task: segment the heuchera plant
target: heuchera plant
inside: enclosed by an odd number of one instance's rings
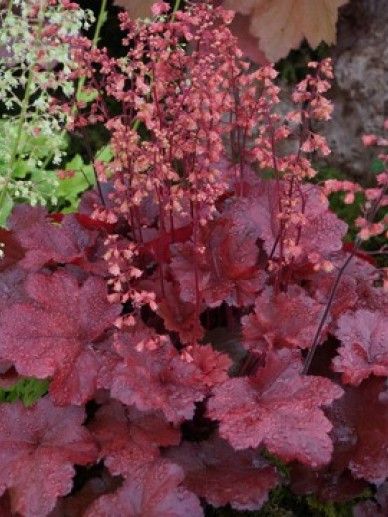
[[[83,37],[72,38],[73,57],[80,65],[69,79],[85,78],[84,92],[94,92],[94,102],[64,106],[72,129],[102,122],[110,133],[114,160],[108,165],[96,160],[100,188],[85,194],[77,214],[49,214],[43,207],[16,206],[1,237],[8,251],[0,264],[0,353],[3,385],[18,376],[49,380],[49,393],[28,409],[20,403],[0,406],[0,500],[5,512],[30,516],[56,515],[201,516],[205,503],[242,510],[260,510],[271,489],[287,481],[298,494],[314,493],[323,500],[340,501],[359,496],[370,483],[380,487],[375,504],[380,509],[388,472],[388,416],[386,379],[388,372],[388,305],[381,272],[360,248],[363,240],[387,231],[380,209],[387,205],[388,172],[379,174],[377,188],[363,190],[350,182],[311,184],[315,171],[309,158],[330,153],[326,140],[314,130],[314,123],[330,119],[332,106],[325,96],[333,76],[330,60],[310,64],[311,73],[296,87],[292,97],[296,109],[279,116],[279,89],[274,83],[276,72],[270,65],[251,72],[228,28],[232,13],[200,3],[170,16],[166,2],[154,5],[152,21],[134,23],[125,13],[120,17],[128,55],[115,59]],[[327,195],[344,190],[346,203],[353,202],[356,190],[366,197],[365,210],[358,221],[359,237],[350,249],[342,248],[347,226],[330,211]],[[84,483],[71,491],[74,472],[83,472]],[[387,145],[385,140],[369,135],[364,143]],[[276,467],[281,461],[289,466],[290,480]],[[387,154],[379,157],[387,165]]]

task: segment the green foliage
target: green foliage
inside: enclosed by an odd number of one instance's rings
[[[21,380],[14,385],[8,388],[0,388],[0,403],[11,403],[18,400],[22,401],[24,405],[29,406],[35,403],[39,399],[47,393],[49,382],[45,380],[44,381],[30,378],[26,378]]]
[[[313,496],[307,496],[306,500],[309,506],[314,513],[319,516],[326,517],[352,517],[352,505],[349,503],[343,503],[323,502],[319,500]]]
[[[377,158],[376,158],[372,161],[371,168],[371,172],[377,175],[378,174],[382,173],[385,169],[384,163],[380,160]]]
[[[95,185],[96,181],[94,168],[92,164],[86,164],[81,156],[78,153],[73,159],[66,164],[65,169],[73,174],[67,178],[60,180],[57,188],[55,194],[58,200],[58,205],[63,213],[70,213],[76,211],[78,207],[81,195],[87,189]],[[109,146],[105,146],[96,154],[96,159],[104,163],[108,163],[112,160],[113,156],[112,152]]]
[[[9,164],[7,160],[7,148],[9,141],[16,137],[16,129],[10,120],[4,119],[0,121],[0,187],[6,188],[3,201],[0,207],[0,226],[4,226],[14,204],[26,202],[32,205],[40,204],[46,206],[55,206],[57,200],[55,192],[58,186],[57,174],[53,168],[54,163],[48,164],[48,158],[59,161],[67,145],[67,140],[65,134],[56,134],[46,135],[40,134],[36,136],[30,135],[25,131],[21,132],[19,144],[19,152],[13,161],[9,179],[6,178],[9,173]]]

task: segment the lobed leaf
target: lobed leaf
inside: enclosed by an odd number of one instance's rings
[[[228,441],[237,450],[246,449],[250,447],[266,446],[270,452],[277,455],[285,461],[297,460],[312,466],[327,464],[330,460],[333,448],[329,435],[332,426],[319,406],[328,406],[337,398],[342,396],[342,389],[324,377],[300,376],[301,362],[298,351],[283,349],[267,354],[266,365],[257,371],[254,377],[230,379],[214,389],[213,395],[208,404],[207,416],[220,422],[220,435]]]
[[[137,470],[135,475],[126,480],[121,488],[114,493],[100,497],[85,513],[85,517],[92,517],[123,516],[134,517],[140,515],[146,517],[158,517],[162,516],[171,517],[202,517],[203,513],[200,503],[196,496],[181,486],[184,476],[181,468],[164,460],[158,460],[152,463],[147,464]]]
[[[208,440],[198,443],[185,442],[178,447],[172,448],[166,452],[166,456],[174,462],[182,466],[185,472],[185,486],[197,495],[206,499],[208,503],[216,507],[224,506],[230,504],[235,510],[259,510],[267,500],[269,491],[276,486],[278,478],[275,468],[271,466],[262,459],[259,452],[255,450],[236,451],[226,442],[215,435]]]
[[[26,281],[25,288],[27,295],[26,300],[7,307],[0,313],[0,357],[13,363],[20,374],[25,376],[41,378],[54,377],[50,387],[50,392],[57,404],[82,404],[93,396],[96,389],[97,376],[100,365],[98,354],[93,344],[114,322],[120,311],[120,306],[111,304],[107,301],[105,281],[91,275],[81,286],[74,277],[63,271],[57,271],[52,274],[42,273],[30,274]]]
[[[82,425],[85,415],[83,408],[72,407],[60,408],[54,406],[48,397],[43,397],[33,407],[25,408],[20,402],[0,405],[0,461],[2,467],[0,473],[0,495],[8,488],[11,492],[11,505],[14,512],[18,512],[27,517],[43,516],[48,514],[54,507],[57,498],[70,492],[74,473],[74,464],[84,465],[96,461],[97,449],[91,434]]]

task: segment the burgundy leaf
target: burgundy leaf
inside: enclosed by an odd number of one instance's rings
[[[322,500],[343,501],[353,499],[361,494],[369,485],[365,480],[379,484],[388,476],[388,410],[387,395],[384,391],[384,383],[382,379],[370,378],[362,383],[359,387],[346,387],[344,396],[335,402],[326,411],[333,425],[330,435],[333,441],[334,449],[331,463],[322,469],[311,469],[302,465],[293,465],[291,472],[291,489],[298,494],[314,494]]]
[[[91,216],[97,207],[101,207],[102,202],[98,188],[96,187],[83,193],[80,203],[79,208],[79,212],[86,215]],[[107,208],[112,208],[113,205],[110,194],[112,193],[113,189],[113,181],[107,181],[100,184],[101,189],[104,199]]]
[[[0,243],[2,243],[3,247],[4,256],[0,259],[0,273],[18,262],[23,258],[25,254],[24,250],[18,241],[15,237],[14,233],[3,228],[0,228]]]
[[[331,326],[331,330],[335,330],[334,324],[339,316],[349,311],[364,308],[372,311],[379,310],[383,310],[388,316],[388,293],[379,288],[374,287],[374,282],[376,278],[376,269],[369,264],[355,257],[350,262],[347,267],[339,282],[333,302],[330,308],[330,312],[333,318]],[[337,279],[337,271],[331,273],[319,272],[311,276],[307,287],[310,293],[319,303],[326,304],[329,298],[333,286]],[[347,261],[349,254],[341,253],[332,258],[333,264],[337,270]]]
[[[194,245],[190,242],[172,246],[173,256],[171,266],[172,274],[179,283],[182,300],[192,303],[196,303],[196,286],[194,261],[196,260],[198,271],[198,286],[200,301],[204,300],[209,307],[217,307],[223,302],[234,306],[241,307],[253,304],[256,295],[263,286],[264,282],[264,272],[258,268],[259,249],[256,245],[256,238],[255,233],[251,231],[249,226],[243,231],[237,228],[232,219],[222,218],[209,224],[201,230],[199,248],[203,246],[203,252],[194,249]]]
[[[51,262],[60,263],[70,263],[84,258],[88,248],[93,245],[96,238],[96,233],[87,230],[79,224],[74,215],[65,216],[61,224],[53,224],[47,216],[47,211],[40,207],[32,207],[25,205],[17,205],[14,210],[9,220],[9,225],[15,236],[25,250],[26,256],[20,261],[20,265],[26,269],[37,270],[42,266]]]
[[[175,229],[174,232],[167,232],[145,243],[141,250],[152,253],[158,261],[163,262],[169,262],[170,258],[170,245],[174,243],[178,243],[187,241],[191,237],[193,229],[192,224],[188,224],[188,225]]]
[[[179,294],[179,289],[177,285],[170,282],[165,282],[164,291],[164,295],[161,299],[157,298],[158,307],[157,312],[163,319],[166,330],[178,332],[181,343],[192,343],[202,338],[204,331],[199,320],[199,316],[196,312],[196,308],[194,304],[182,301]]]
[[[99,409],[89,428],[100,447],[100,458],[104,458],[105,465],[113,475],[128,475],[140,466],[155,459],[159,456],[159,446],[177,445],[180,440],[180,433],[167,422],[161,413],[143,413],[134,408],[127,408],[117,401],[111,401]]]
[[[294,210],[298,213],[304,212],[308,216],[306,222],[302,227],[292,223],[288,225],[285,237],[299,243],[301,253],[296,261],[303,264],[309,261],[308,257],[310,253],[317,253],[328,258],[332,253],[342,250],[342,240],[347,230],[347,225],[330,211],[327,199],[322,193],[320,188],[306,183],[301,188],[299,195],[295,199]],[[278,209],[277,183],[272,181],[263,181],[251,194],[247,199],[239,214],[236,213],[241,225],[248,219],[255,224],[258,231],[258,236],[264,243],[264,249],[269,254],[273,253],[274,258],[279,255],[279,246],[272,252],[279,234],[279,225],[277,217]],[[281,189],[286,188],[286,184],[280,184]]]
[[[363,480],[354,478],[349,470],[336,463],[336,450],[334,450],[332,463],[320,470],[313,469],[305,465],[299,464],[292,465],[290,475],[290,485],[293,492],[298,495],[312,495],[321,501],[342,502],[349,501],[361,495],[369,486],[367,482]]]
[[[355,385],[358,385],[371,374],[388,377],[388,316],[378,310],[374,312],[362,309],[353,313],[349,312],[341,316],[337,323],[336,337],[341,340],[342,345],[338,350],[339,354],[333,361],[334,370],[338,372],[342,372],[343,382]]]
[[[303,250],[305,256],[317,252],[325,257],[329,257],[331,253],[336,252],[342,249],[342,240],[347,231],[347,224],[336,216],[329,208],[329,203],[319,188],[310,184],[305,184],[302,188],[302,196],[299,202],[301,206],[304,205],[304,213],[308,215],[306,224],[302,226],[300,240],[299,244]],[[298,227],[290,228],[290,232],[296,235],[298,231]]]
[[[276,470],[262,459],[257,451],[249,450],[236,452],[228,443],[218,437],[214,436],[208,440],[198,443],[184,442],[181,446],[170,449],[166,452],[166,456],[174,462],[182,466],[185,472],[185,486],[200,497],[204,497],[212,506],[219,507],[229,504],[237,510],[258,510],[267,500],[269,491],[275,487],[278,481]]]
[[[333,430],[331,434],[336,449],[335,460],[338,464],[342,464],[344,468],[349,467],[355,478],[363,478],[372,483],[381,484],[388,476],[388,397],[384,379],[372,377],[362,382],[357,388],[349,387],[345,388],[345,395],[334,403],[327,411],[328,416],[333,424]]]
[[[0,273],[0,312],[7,307],[11,306],[14,302],[18,302],[24,300],[26,295],[25,296],[24,284],[27,274],[25,270],[17,266],[10,267]]]
[[[82,425],[85,415],[83,408],[72,407],[60,408],[54,406],[48,397],[44,397],[34,407],[26,408],[19,402],[14,404],[4,404],[0,406],[0,494],[4,493],[5,489],[10,488],[12,510],[28,517],[45,516],[53,509],[57,498],[71,492],[74,471],[73,464],[85,465],[96,460],[97,450],[91,435]]]
[[[101,336],[105,330],[111,326],[120,312],[120,306],[109,304],[106,298],[106,286],[102,279],[90,276],[81,287],[72,276],[64,272],[57,272],[51,275],[41,273],[31,274],[27,279],[25,289],[31,299],[4,309],[0,316],[0,358],[14,362],[18,372],[22,375],[40,378],[53,377],[53,382],[50,388],[53,397],[58,404],[81,404],[93,396],[96,386],[96,378],[99,367],[99,361],[92,342]]]
[[[333,447],[328,435],[332,426],[319,406],[330,405],[332,401],[342,395],[342,389],[323,377],[300,376],[302,366],[299,354],[296,350],[283,349],[268,354],[265,367],[258,370],[255,377],[230,379],[214,389],[214,395],[208,403],[208,416],[220,422],[220,435],[228,440],[236,450],[265,445],[270,451],[286,461],[297,459],[301,462],[313,466],[329,463]]]
[[[335,322],[338,317],[345,312],[354,308],[357,303],[358,298],[357,289],[357,281],[352,275],[344,274],[339,281],[336,291],[334,299],[330,307],[330,314]],[[314,299],[322,304],[326,304],[330,296],[331,291],[337,279],[337,272],[332,273],[328,273],[320,271],[320,272],[314,274],[309,284],[308,289]],[[333,325],[333,320],[330,324]]]
[[[114,230],[115,226],[113,224],[98,220],[88,216],[88,215],[81,213],[76,213],[75,218],[83,227],[89,230],[104,230],[110,231]]]
[[[195,402],[202,400],[205,396],[205,387],[201,379],[201,374],[198,368],[184,360],[169,342],[161,343],[154,349],[150,349],[131,333],[119,333],[118,338],[118,351],[125,359],[114,369],[111,391],[112,397],[116,398],[125,404],[130,405],[134,404],[140,411],[154,411],[161,410],[169,421],[176,423],[192,418],[194,413]]]
[[[163,460],[159,460],[154,463],[147,464],[137,470],[136,474],[127,479],[122,487],[113,494],[100,497],[85,513],[85,517],[134,517],[138,516],[147,517],[202,517],[203,513],[200,503],[196,496],[181,486],[184,476],[182,468]]]
[[[307,348],[311,346],[319,321],[320,316],[323,311],[323,307],[307,294],[303,289],[297,286],[291,286],[287,292],[275,294],[272,288],[266,288],[256,299],[254,313],[242,318],[244,341],[245,346],[251,351],[264,352],[274,347]]]
[[[214,350],[210,344],[204,345],[197,344],[187,348],[185,354],[189,362],[191,362],[202,372],[201,376],[203,383],[209,387],[213,387],[224,382],[228,379],[228,372],[232,364],[232,360],[225,354]]]

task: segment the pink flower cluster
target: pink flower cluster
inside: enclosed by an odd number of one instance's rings
[[[17,205],[9,220],[9,228],[1,233],[7,252],[0,265],[0,382],[20,376],[48,379],[49,392],[30,409],[18,404],[0,404],[0,508],[7,515],[139,515],[204,516],[203,504],[258,511],[284,478],[278,460],[289,465],[289,485],[296,494],[312,494],[331,502],[350,500],[377,485],[375,509],[379,511],[388,476],[388,334],[388,299],[383,278],[370,255],[361,250],[362,238],[381,233],[380,208],[386,204],[387,172],[379,175],[377,188],[364,190],[350,182],[329,182],[324,188],[308,181],[316,174],[310,160],[315,152],[326,155],[327,145],[314,129],[314,123],[330,118],[331,108],[325,96],[332,74],[330,60],[310,64],[311,73],[294,90],[295,109],[283,118],[278,114],[279,92],[271,65],[252,72],[245,63],[228,28],[231,13],[202,3],[170,17],[164,1],[155,5],[151,22],[134,22],[122,15],[128,55],[117,60],[80,37],[74,40],[74,57],[80,61],[79,72],[94,100],[77,104],[72,127],[102,122],[110,133],[114,160],[108,165],[95,161],[100,188],[84,193],[77,214],[50,214],[41,207]],[[330,209],[327,195],[344,189],[349,203],[354,195],[365,195],[367,205],[359,220],[360,236],[350,248],[342,243],[348,227]],[[74,465],[98,468],[85,468],[78,477]]]

